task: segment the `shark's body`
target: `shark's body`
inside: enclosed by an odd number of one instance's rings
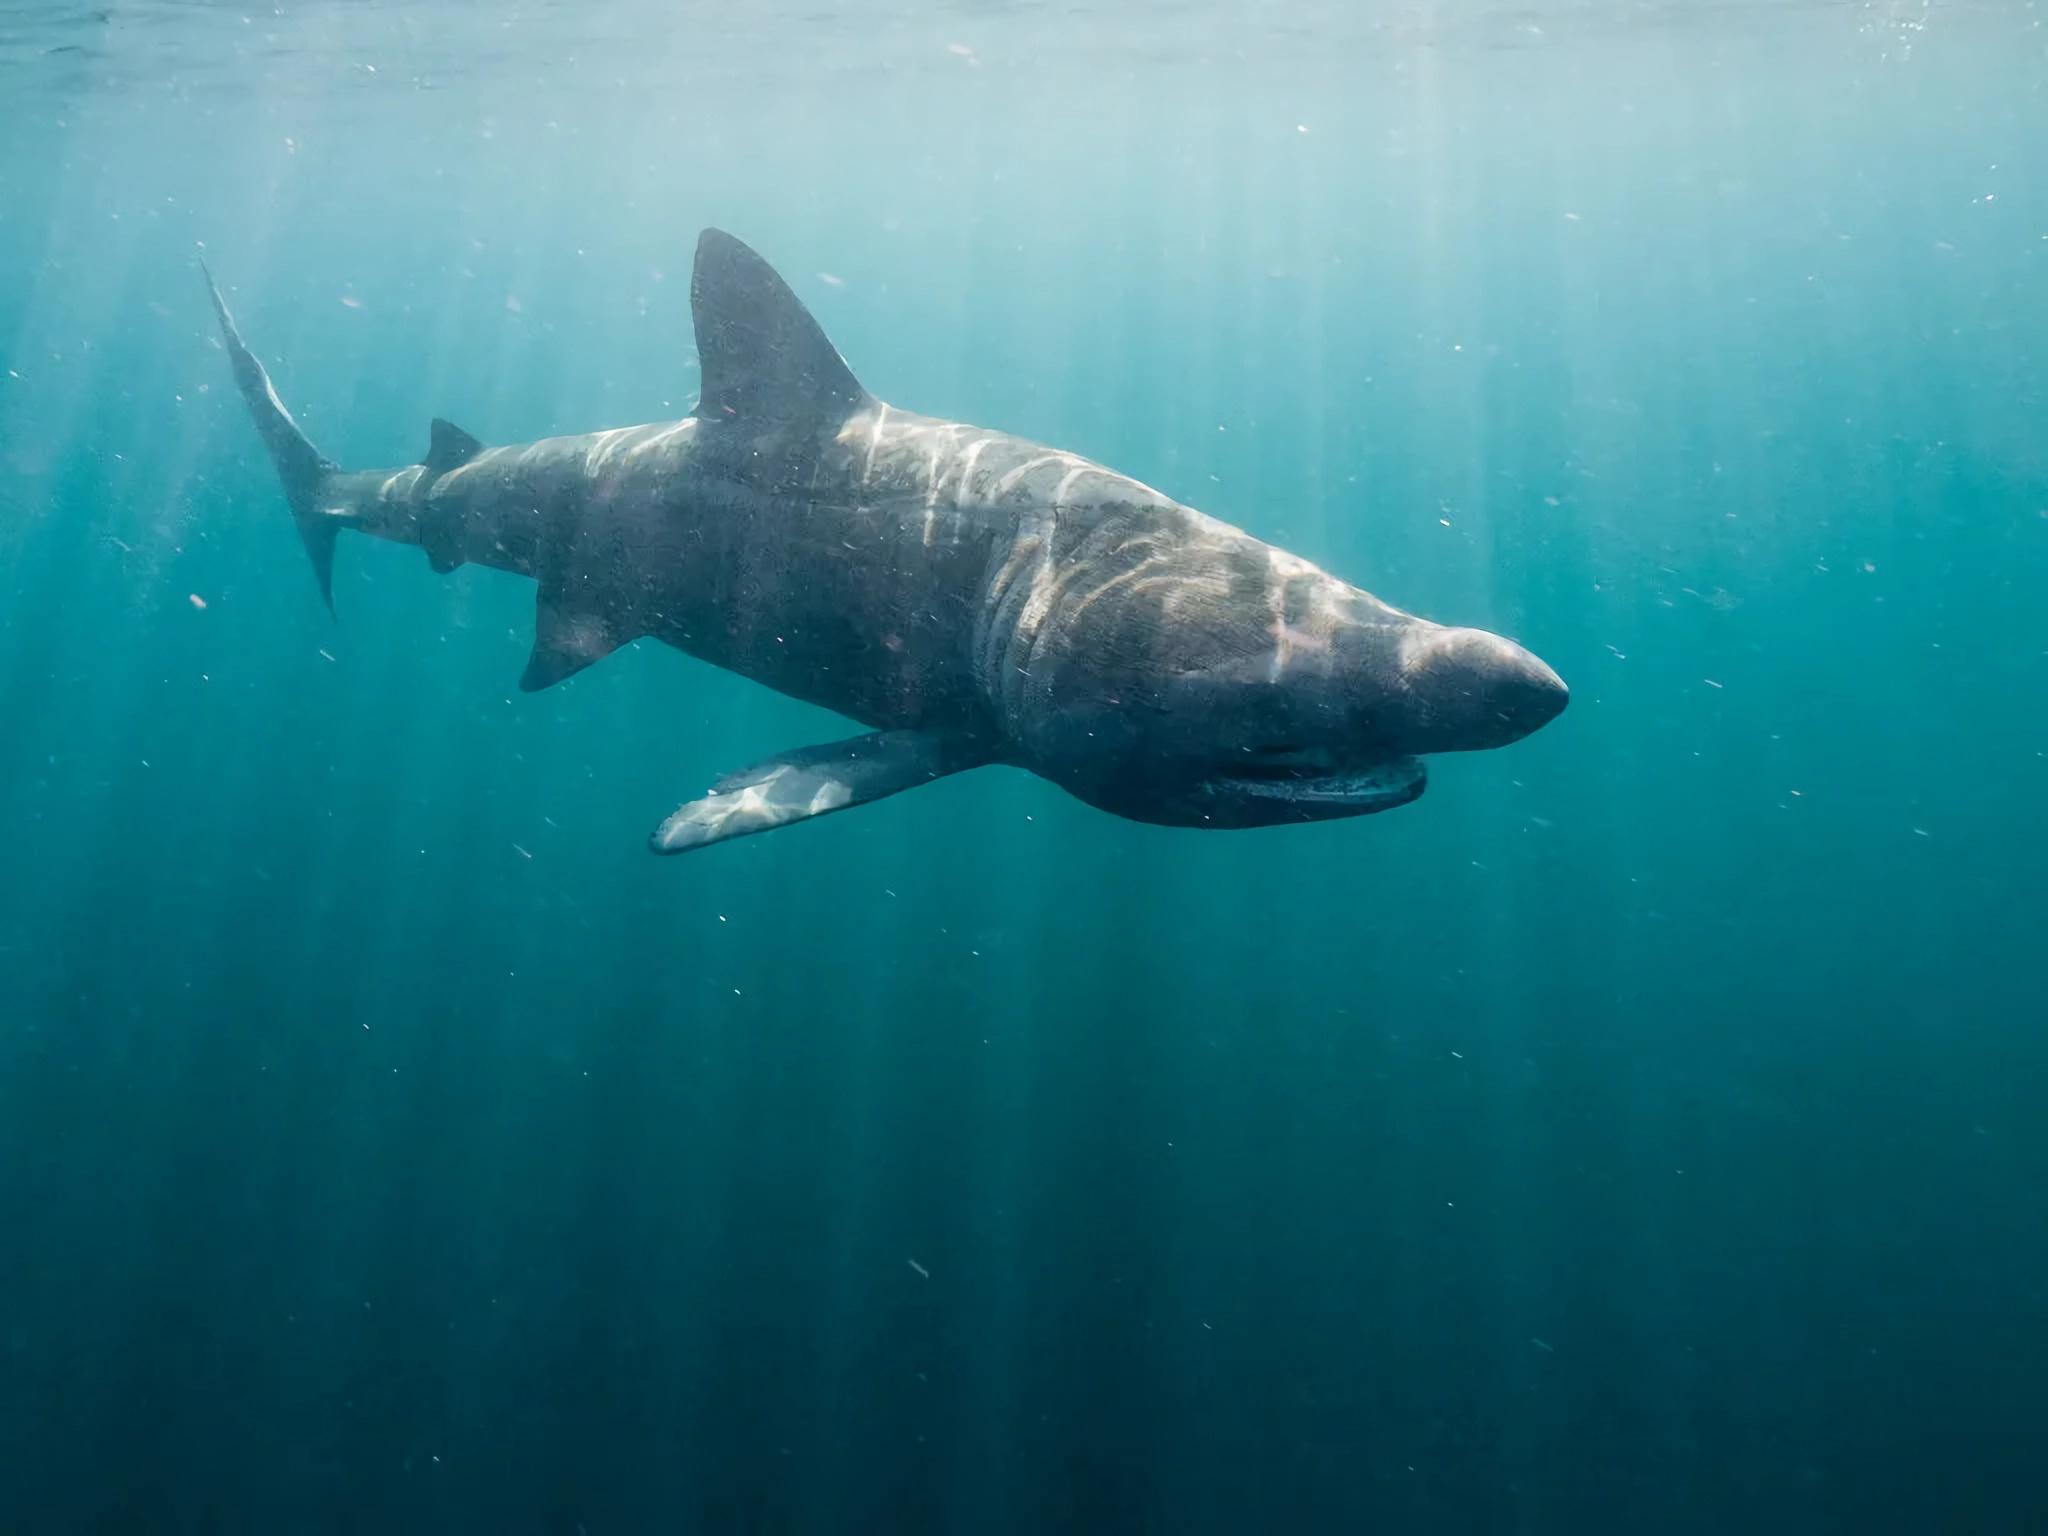
[[[672,853],[885,796],[943,774],[996,761],[1032,769],[1113,812],[1169,824],[1238,826],[1369,813],[1414,799],[1425,783],[1416,752],[1496,745],[1532,730],[1564,705],[1563,685],[1536,659],[1495,635],[1431,625],[1135,481],[1067,452],[893,408],[865,392],[785,284],[739,241],[706,231],[691,287],[704,385],[694,417],[494,449],[437,420],[425,462],[392,471],[342,472],[299,433],[214,292],[236,376],[280,471],[325,595],[330,592],[333,539],[343,527],[423,548],[438,570],[476,562],[537,581],[536,639],[521,687],[546,688],[638,637],[651,637],[871,727],[872,735],[786,754],[730,777],[662,823],[653,846]]]

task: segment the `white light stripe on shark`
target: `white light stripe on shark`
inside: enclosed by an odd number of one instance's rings
[[[687,417],[664,430],[654,434],[627,449],[628,457],[636,457],[663,446],[679,436],[694,431],[698,418]]]
[[[878,403],[876,407],[873,427],[868,446],[861,482],[863,493],[867,490],[872,480],[877,454],[882,442],[890,408],[886,404]]]
[[[595,433],[595,439],[586,456],[585,473],[594,475],[602,471],[614,455],[622,440],[638,429],[632,428],[616,428]]]
[[[1034,458],[1004,474],[998,480],[984,499],[987,503],[992,503],[1009,493],[1027,474],[1048,464],[1067,462],[1073,459],[1071,455],[1055,452]]]
[[[927,490],[922,532],[922,543],[927,549],[933,545],[936,528],[938,503],[943,477],[942,459],[945,451],[954,445],[959,429],[957,424],[947,423],[943,428],[929,432],[931,447],[926,470]]]
[[[388,476],[379,488],[379,498],[387,501],[409,499],[415,487],[425,472],[423,466],[415,465],[395,471]]]
[[[959,479],[955,486],[953,500],[956,511],[964,509],[965,500],[970,493],[973,473],[977,462],[990,439],[983,437],[970,444],[962,460]]]
[[[1053,493],[1052,502],[1056,508],[1070,504],[1069,499],[1073,487],[1084,476],[1098,472],[1095,467],[1084,463],[1077,463],[1059,481]]]

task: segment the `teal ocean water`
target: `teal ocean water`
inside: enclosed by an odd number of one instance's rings
[[[1030,5],[111,4],[0,10],[0,1527],[40,1532],[742,1531],[2017,1532],[2048,1528],[2048,1064],[2040,960],[2048,903],[2048,15],[2032,2]],[[683,416],[696,396],[689,251],[709,224],[758,246],[880,396],[1087,453],[1427,616],[1517,636],[1571,683],[1572,709],[1510,749],[1434,760],[1428,795],[1384,817],[1233,834],[1136,826],[1003,768],[671,862],[644,850],[653,824],[724,771],[852,726],[648,642],[536,695],[515,690],[531,639],[530,583],[344,538],[329,619],[217,341],[196,262],[203,254],[312,439],[350,467],[416,461],[437,414],[494,443]]]

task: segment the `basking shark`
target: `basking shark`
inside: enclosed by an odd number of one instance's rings
[[[396,469],[347,472],[321,455],[296,425],[206,275],[237,382],[276,468],[329,610],[335,542],[343,529],[422,548],[436,572],[475,562],[537,581],[536,634],[520,687],[543,690],[644,636],[855,720],[869,733],[782,753],[727,776],[658,825],[650,846],[672,854],[853,807],[988,763],[1026,768],[1114,815],[1173,827],[1240,828],[1374,814],[1415,800],[1427,783],[1421,754],[1502,747],[1539,728],[1566,707],[1567,688],[1543,661],[1500,635],[1416,618],[1294,556],[1078,455],[888,405],[867,392],[783,279],[738,239],[707,229],[697,245],[691,291],[702,395],[690,418],[493,448],[437,419],[423,461]]]

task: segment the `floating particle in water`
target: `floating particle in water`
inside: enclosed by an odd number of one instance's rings
[[[1555,1347],[1540,1337],[1532,1337],[1530,1343],[1536,1348],[1546,1353],[1555,1353]]]
[[[1702,679],[1706,686],[1719,690],[1724,689],[1724,684],[1711,678]]]
[[[928,1280],[931,1272],[914,1258],[907,1258],[906,1262],[911,1269],[916,1272],[919,1277]]]
[[[511,845],[512,849],[524,859],[530,860],[533,858],[533,854],[521,845],[514,843]]]
[[[821,271],[816,274],[820,281],[831,287],[837,288],[845,286],[845,279],[835,274]]]
[[[352,310],[360,310],[364,308],[363,300],[353,294],[343,294],[338,296],[341,305]]]
[[[208,608],[208,604],[200,595],[193,593],[188,595],[188,601],[197,610],[203,611]]]

